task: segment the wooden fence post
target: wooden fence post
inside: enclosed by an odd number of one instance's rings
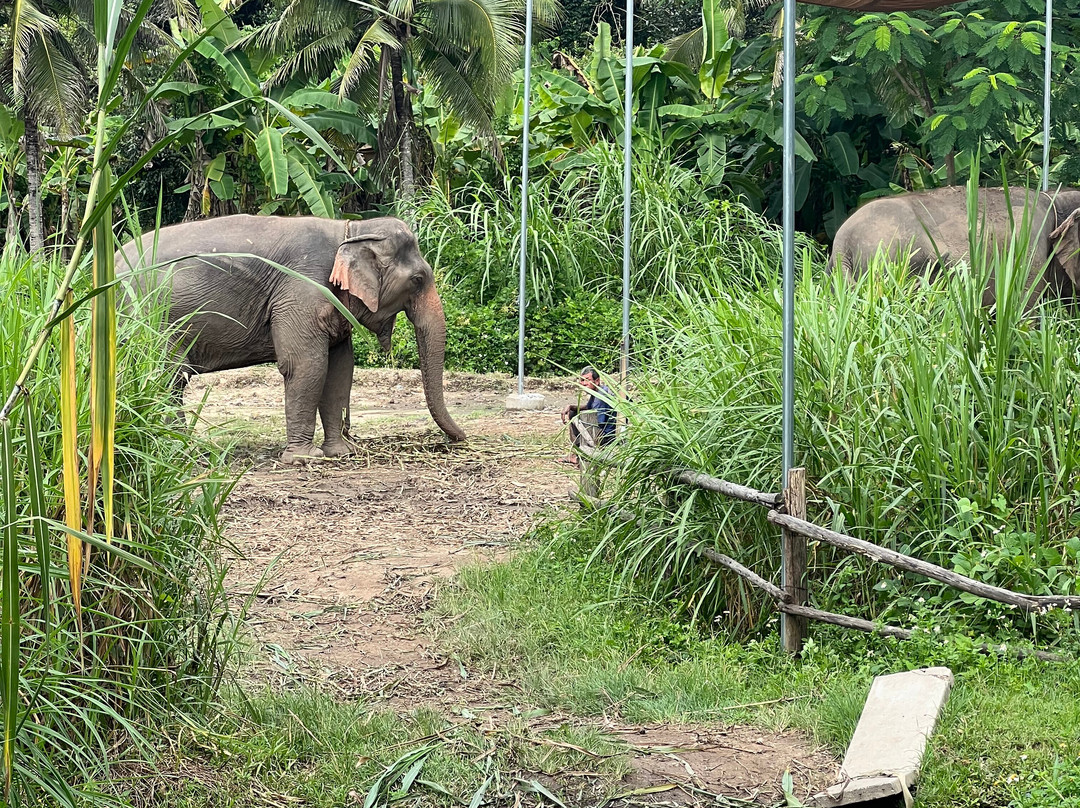
[[[789,603],[799,606],[805,605],[807,601],[806,570],[806,542],[803,537],[785,528],[783,532],[784,565],[783,574],[783,588]],[[786,514],[805,521],[806,515],[805,484],[806,480],[805,467],[789,469],[783,494]],[[782,637],[784,650],[793,654],[801,653],[807,632],[808,620],[803,616],[784,613],[782,617]]]

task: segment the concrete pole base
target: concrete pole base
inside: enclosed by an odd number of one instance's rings
[[[513,394],[508,397],[506,403],[506,410],[511,411],[534,410],[542,410],[545,406],[545,398],[542,394],[536,393],[524,393],[520,394]]]

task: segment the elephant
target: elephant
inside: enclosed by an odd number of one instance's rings
[[[919,193],[909,193],[874,200],[857,209],[837,230],[829,265],[852,279],[863,273],[879,249],[893,261],[910,249],[909,266],[917,272],[936,273],[940,265],[949,266],[967,258],[969,250],[969,224],[966,187],[947,187]],[[1080,287],[1080,189],[1064,188],[1042,193],[1016,187],[1010,189],[1007,201],[1004,189],[978,189],[978,219],[983,232],[1000,248],[1005,246],[1013,232],[1019,230],[1026,217],[1029,229],[1028,263],[1031,269],[1027,282],[1029,310],[1047,293],[1070,298]],[[995,303],[995,284],[992,275],[983,294],[983,304],[989,307]]]
[[[446,338],[445,315],[431,268],[421,254],[416,237],[402,221],[389,217],[360,221],[316,218],[235,215],[168,226],[124,245],[116,254],[117,273],[128,287],[129,301],[160,291],[167,303],[170,345],[180,363],[177,386],[180,393],[189,375],[276,361],[284,382],[287,444],[280,460],[289,463],[308,457],[336,457],[348,454],[349,402],[354,364],[350,323],[327,297],[331,294],[389,350],[396,317],[403,309],[415,328],[423,386],[428,408],[436,424],[453,441],[463,441],[466,435],[451,417],[444,402],[443,379]],[[320,449],[313,445],[317,411],[323,423],[324,439]]]

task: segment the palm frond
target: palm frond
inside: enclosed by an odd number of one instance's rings
[[[339,89],[340,97],[347,97],[359,82],[363,74],[370,72],[379,55],[378,46],[400,48],[401,44],[381,19],[375,19],[364,32],[351,53],[342,73]]]
[[[41,36],[27,52],[23,72],[24,84],[22,96],[23,103],[41,120],[53,122],[62,135],[72,134],[82,116],[82,110],[88,96],[84,76],[53,42]]]
[[[509,81],[520,58],[520,47],[524,37],[524,17],[515,12],[513,4],[500,0],[433,0],[424,5],[417,17],[417,27],[428,35],[429,39],[446,47],[455,47],[477,56],[483,69],[489,72],[497,83]]]
[[[475,128],[478,134],[494,145],[495,139],[491,119],[490,94],[480,92],[463,75],[461,63],[456,65],[434,47],[418,47],[414,40],[413,57],[422,68],[427,79],[434,87],[450,111],[463,122]]]
[[[186,30],[194,30],[198,28],[200,17],[197,6],[192,0],[160,0],[152,11],[150,18],[157,26],[165,30],[169,19],[175,19],[180,28]]]
[[[16,0],[12,11],[10,29],[10,36],[12,52],[12,80],[15,99],[21,99],[24,93],[26,82],[25,75],[28,53],[40,39],[56,33],[60,29],[57,21],[40,11],[31,0]]]
[[[337,29],[307,43],[293,52],[271,75],[266,82],[267,87],[277,86],[284,83],[294,76],[302,75],[306,77],[330,71],[341,56],[349,52],[349,46],[354,34],[348,29]]]
[[[666,43],[666,50],[664,58],[669,61],[683,63],[696,70],[700,67],[703,59],[704,45],[704,27],[699,27],[676,37]]]

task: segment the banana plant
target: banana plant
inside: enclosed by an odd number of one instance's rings
[[[212,83],[172,82],[166,88],[168,95],[188,113],[169,122],[168,128],[190,143],[196,138],[210,142],[208,159],[191,174],[200,184],[202,214],[209,214],[213,198],[232,203],[242,188],[258,183],[257,197],[259,213],[302,211],[297,199],[315,216],[333,217],[337,212],[333,190],[355,182],[362,166],[361,152],[375,144],[375,132],[358,105],[322,87],[264,94],[256,70],[243,50],[232,48],[240,36],[231,21],[219,11],[213,0],[202,0],[205,19],[216,20],[220,14],[222,34],[203,38],[195,50],[225,76],[225,99],[234,104],[229,110],[209,117],[198,111],[213,90]],[[253,157],[259,168],[258,176],[236,175],[246,155]],[[328,137],[353,153],[348,165],[328,141]],[[239,206],[250,207],[251,200],[242,199]],[[190,185],[175,190],[190,191]]]

